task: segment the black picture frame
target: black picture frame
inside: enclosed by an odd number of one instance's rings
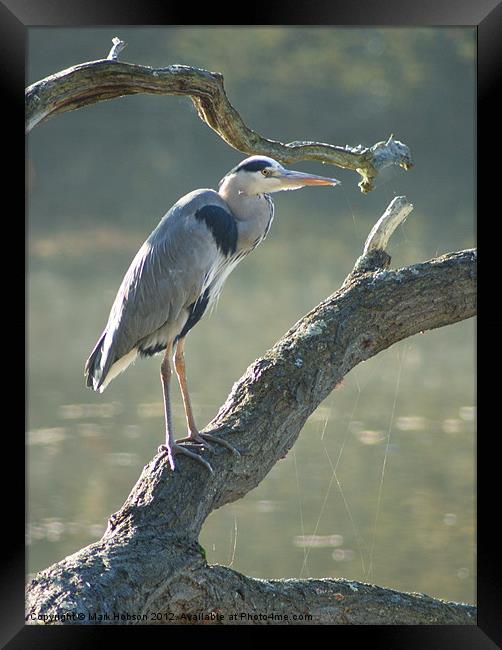
[[[496,97],[501,74],[502,6],[499,0],[386,0],[363,0],[319,2],[247,3],[231,6],[209,4],[185,8],[129,0],[98,2],[79,0],[0,0],[0,43],[4,113],[4,143],[8,134],[13,135],[14,145],[4,147],[4,206],[7,197],[16,204],[12,185],[16,182],[24,185],[24,152],[19,143],[23,110],[21,105],[25,81],[25,59],[28,28],[36,26],[151,25],[188,25],[197,17],[197,24],[211,24],[217,17],[226,24],[240,25],[244,14],[250,24],[432,26],[476,26],[478,35],[477,192],[477,209],[486,224],[490,214],[490,234],[482,245],[482,292],[492,297],[492,302],[481,300],[482,324],[486,329],[483,343],[491,342],[489,362],[496,358],[496,350],[502,318],[498,312],[498,302],[484,287],[484,281],[491,277],[490,261],[498,258],[489,247],[498,245],[498,215],[491,212],[490,205],[497,197],[492,184],[497,182],[497,169],[490,166],[490,152],[498,152],[499,120]],[[357,630],[370,634],[372,647],[401,648],[494,648],[502,645],[501,587],[496,526],[499,490],[495,465],[497,455],[489,448],[497,433],[496,424],[481,428],[477,450],[478,472],[478,626],[425,626],[365,627]],[[39,627],[24,624],[24,527],[25,519],[24,482],[25,456],[24,437],[17,427],[6,427],[4,438],[4,471],[10,469],[10,478],[4,482],[4,539],[7,543],[2,559],[2,579],[0,583],[0,643],[7,648],[89,648],[105,641],[108,629],[114,636],[109,641],[117,643],[116,629],[99,626],[77,626]],[[10,373],[3,376],[10,382],[13,368],[19,368],[19,381],[11,384],[10,393],[17,396],[15,413],[23,413],[25,393],[22,389],[23,365],[19,357],[25,345],[23,314],[26,295],[21,273],[4,259],[5,296],[10,295],[3,321],[7,323],[2,364]],[[20,258],[20,239],[26,240],[21,206],[4,211],[4,247],[13,249],[15,261]],[[493,394],[497,383],[488,381],[478,393],[481,411],[495,413],[497,402]],[[335,641],[358,639],[355,629],[337,627]],[[198,637],[197,627],[182,633],[196,636],[184,637],[184,644]],[[143,636],[151,632],[143,627],[139,631]]]

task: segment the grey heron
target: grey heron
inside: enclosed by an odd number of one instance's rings
[[[186,380],[184,354],[185,337],[219,295],[226,279],[235,266],[266,237],[274,217],[274,207],[270,194],[277,191],[298,189],[305,186],[338,185],[339,180],[286,169],[274,159],[263,156],[251,156],[240,163],[224,176],[216,191],[212,189],[197,189],[180,198],[166,214],[138,251],[123,279],[110,312],[107,324],[85,365],[86,386],[101,393],[116,376],[123,371],[137,358],[163,353],[161,368],[166,436],[166,444],[159,447],[159,451],[166,453],[171,469],[175,469],[174,455],[183,454],[200,462],[212,472],[211,465],[193,449],[212,449],[211,443],[216,443],[238,453],[227,441],[208,433],[200,433],[195,423]],[[172,372],[171,356],[180,386],[189,436],[178,440],[174,438],[169,392]]]

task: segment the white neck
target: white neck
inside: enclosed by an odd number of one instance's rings
[[[222,182],[219,188],[219,193],[229,206],[236,219],[241,220],[246,220],[259,217],[261,213],[268,214],[269,208],[267,201],[262,194],[247,194],[242,185],[242,181],[234,175],[225,178]]]
[[[229,207],[232,213],[238,222],[238,249],[251,250],[263,239],[267,232],[273,216],[273,205],[269,197],[263,194],[246,194],[239,180],[234,176],[229,176],[223,180],[219,188],[219,193]]]

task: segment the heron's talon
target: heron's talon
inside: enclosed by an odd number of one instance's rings
[[[207,433],[199,433],[197,437],[204,441],[207,439],[226,448],[239,458],[241,455],[238,449],[225,440],[221,438],[211,434]]]
[[[158,448],[158,452],[162,456],[166,455],[172,471],[176,470],[175,469],[174,456],[174,452],[166,445],[160,445]]]
[[[163,454],[167,453],[169,462],[172,470],[174,471],[175,467],[174,460],[174,455],[181,454],[189,457],[204,465],[212,475],[214,472],[210,464],[203,458],[186,447],[175,442],[170,448],[166,445],[160,445],[158,449],[159,453]]]
[[[215,451],[214,447],[205,440],[192,437],[188,437],[176,440],[176,444],[184,446],[186,445],[189,448],[193,448],[199,450],[207,450],[211,452]],[[188,445],[185,443],[189,443]]]

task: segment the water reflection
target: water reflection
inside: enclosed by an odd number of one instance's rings
[[[58,409],[58,416],[62,419],[68,419],[77,420],[83,418],[95,417],[102,418],[111,418],[118,414],[122,411],[122,404],[119,402],[112,402],[114,403],[90,404],[69,404],[61,405]]]
[[[82,535],[88,535],[94,538],[100,538],[104,531],[103,524],[91,524],[79,521],[72,521],[64,522],[54,518],[46,518],[36,522],[30,522],[27,527],[26,538],[26,544],[30,546],[38,542],[45,541],[55,543],[59,543],[64,536],[71,537],[81,538]]]
[[[355,556],[355,552],[351,549],[335,549],[332,554],[332,558],[337,562],[349,562],[353,560]]]
[[[336,534],[330,535],[302,535],[296,536],[293,540],[293,544],[301,548],[314,548],[335,547],[343,545],[344,539],[342,535]]]
[[[31,445],[48,445],[58,443],[65,439],[66,435],[66,430],[61,427],[53,427],[55,428],[50,428],[34,430],[28,432],[27,444]]]

